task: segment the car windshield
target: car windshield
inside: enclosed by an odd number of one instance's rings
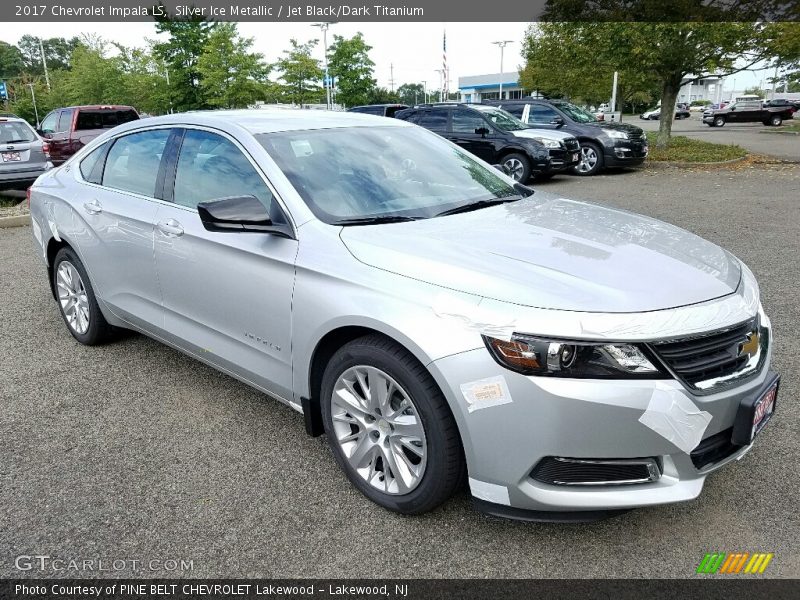
[[[528,126],[508,112],[498,108],[480,108],[479,110],[495,124],[500,129],[504,131],[515,131],[529,128]]]
[[[519,193],[508,180],[493,169],[485,166],[437,135],[417,127],[377,127],[371,126],[282,132],[256,135],[257,139],[275,161],[316,216],[328,224],[361,224],[370,220],[398,220],[430,218],[452,209],[480,202],[518,197]]]
[[[8,122],[0,122],[0,143],[5,144],[29,142],[34,141],[36,137],[35,133],[28,125],[21,122],[10,121]]]
[[[553,105],[565,113],[574,121],[580,123],[584,123],[597,122],[597,118],[593,115],[583,109],[568,102],[558,102]]]

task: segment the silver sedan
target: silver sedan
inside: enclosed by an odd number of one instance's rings
[[[432,133],[404,122],[351,113],[258,110],[180,114],[124,124],[100,136],[67,162],[40,177],[31,190],[32,232],[66,328],[79,343],[94,345],[112,340],[118,328],[140,331],[245,382],[303,414],[309,435],[327,434],[336,461],[356,488],[383,507],[411,515],[433,509],[466,483],[479,510],[522,519],[591,520],[631,508],[692,499],[700,493],[706,474],[744,455],[775,410],[779,376],[771,371],[771,330],[753,273],[730,253],[686,231],[647,217],[533,191]]]

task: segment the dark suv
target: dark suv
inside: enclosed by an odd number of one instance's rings
[[[47,114],[40,124],[38,132],[49,144],[52,163],[57,166],[64,162],[86,144],[106,130],[140,118],[135,109],[129,106],[109,105],[93,105],[89,106],[76,106],[56,109]]]
[[[505,111],[470,104],[444,103],[423,105],[396,113],[396,118],[414,123],[435,132],[491,164],[500,164],[512,178],[523,183],[531,177],[545,178],[570,169],[577,164],[579,157],[579,146],[577,140],[560,132],[537,130],[527,126]]]
[[[573,135],[579,140],[581,148],[581,161],[574,169],[574,173],[580,175],[595,175],[605,167],[622,167],[637,166],[643,163],[647,156],[648,150],[647,140],[644,131],[640,128],[631,124],[608,121],[598,122],[594,115],[564,100],[523,98],[518,100],[506,100],[486,101],[485,104],[501,107],[529,125],[539,128],[548,128],[557,129]]]
[[[356,106],[349,108],[347,112],[355,112],[380,116],[390,117],[394,117],[397,112],[408,108],[408,105],[393,103],[395,104],[379,104]]]

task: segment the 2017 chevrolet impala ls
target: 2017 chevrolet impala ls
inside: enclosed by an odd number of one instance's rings
[[[179,114],[128,123],[103,134],[62,166],[41,176],[31,190],[32,231],[66,327],[78,342],[90,345],[110,340],[118,327],[141,331],[255,387],[303,413],[309,434],[327,434],[336,461],[355,486],[377,504],[402,513],[423,513],[442,503],[467,479],[476,506],[487,513],[521,518],[591,520],[628,508],[695,499],[708,473],[745,454],[774,411],[779,377],[770,369],[771,331],[752,272],[730,253],[684,230],[647,217],[529,190],[436,134],[408,123],[359,114],[268,110]]]

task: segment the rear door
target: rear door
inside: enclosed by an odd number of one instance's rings
[[[451,111],[451,140],[476,156],[488,162],[493,163],[496,157],[495,145],[497,134],[495,128],[488,124],[485,119],[474,110],[456,108]],[[480,130],[487,130],[483,133],[479,133]]]
[[[250,156],[236,140],[219,132],[200,129],[184,129],[176,154],[171,156],[164,197],[173,203],[159,206],[155,236],[155,252],[158,277],[162,288],[166,331],[169,340],[194,354],[287,400],[292,400],[291,371],[291,306],[298,241],[265,233],[209,232],[201,223],[197,209],[198,203],[227,197],[248,195],[257,197],[271,214],[273,222],[286,218],[273,191]]]
[[[553,108],[543,104],[531,104],[527,123],[538,128],[554,129],[558,128],[559,124],[556,121],[560,114]]]
[[[76,175],[83,188],[74,201],[83,231],[78,237],[78,243],[93,284],[104,301],[116,315],[148,331],[157,331],[163,323],[161,295],[155,273],[154,254],[154,226],[163,179],[163,156],[172,128],[159,128],[127,134],[111,140],[80,161]]]

